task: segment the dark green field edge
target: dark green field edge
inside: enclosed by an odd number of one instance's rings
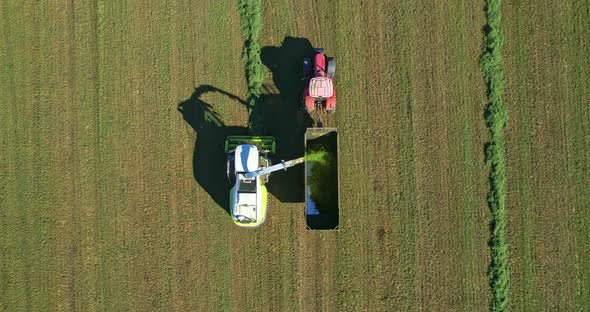
[[[260,99],[262,91],[262,85],[265,78],[265,69],[260,57],[261,49],[259,42],[260,36],[262,29],[262,8],[260,0],[239,0],[239,13],[241,20],[241,26],[244,39],[244,48],[242,57],[245,65],[245,74],[247,82],[247,92],[246,99],[250,111],[249,126],[253,133],[258,134],[262,131],[260,113],[256,110],[260,105],[256,105]]]
[[[485,112],[486,120],[490,135],[490,140],[486,148],[486,162],[490,168],[490,190],[488,194],[488,204],[492,214],[492,220],[490,225],[491,235],[490,247],[491,251],[491,260],[489,271],[490,285],[492,293],[491,311],[507,311],[509,297],[510,279],[508,263],[508,243],[506,239],[506,213],[505,208],[506,188],[505,139],[503,134],[508,118],[507,109],[502,100],[502,95],[505,83],[501,65],[502,61],[501,52],[503,41],[503,34],[501,28],[500,0],[487,0],[485,9],[487,23],[485,29],[485,46],[481,61],[483,71],[486,82],[489,102]]]

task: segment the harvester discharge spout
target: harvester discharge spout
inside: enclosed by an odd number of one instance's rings
[[[250,172],[244,174],[245,178],[250,179],[254,178],[261,175],[268,174],[275,172],[282,169],[285,170],[288,168],[304,162],[304,157],[299,158],[287,161],[282,161],[281,163],[267,167],[265,167],[261,169],[256,171]]]

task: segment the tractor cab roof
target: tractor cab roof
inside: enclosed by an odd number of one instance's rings
[[[312,78],[309,84],[309,95],[313,98],[330,98],[333,94],[333,83],[331,79],[326,77],[316,77]]]
[[[251,144],[243,144],[236,147],[235,151],[235,155],[234,162],[236,172],[250,172],[255,171],[259,169],[259,152],[257,147]]]

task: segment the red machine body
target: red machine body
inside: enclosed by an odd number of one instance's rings
[[[306,84],[304,91],[304,99],[305,107],[308,112],[311,112],[317,109],[324,109],[329,112],[335,112],[336,106],[336,94],[332,78],[333,78],[335,70],[335,60],[332,58],[326,57],[322,48],[318,49],[315,49],[315,54],[313,58],[304,60],[304,80]],[[313,64],[310,63],[313,59]]]

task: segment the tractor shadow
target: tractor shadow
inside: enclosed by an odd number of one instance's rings
[[[195,89],[190,98],[182,102],[178,106],[178,110],[182,115],[185,121],[192,127],[196,134],[196,139],[193,156],[193,174],[196,181],[210,196],[213,200],[229,214],[229,193],[231,185],[226,173],[226,162],[227,156],[224,149],[224,144],[226,136],[233,135],[245,135],[249,133],[249,129],[245,127],[225,125],[220,115],[216,112],[211,104],[207,103],[202,99],[203,95],[212,92],[220,93],[241,104],[246,105],[245,101],[236,96],[209,85],[202,85]]]
[[[314,123],[303,107],[302,98],[304,87],[303,80],[303,58],[312,57],[314,52],[311,42],[305,38],[285,37],[280,46],[266,46],[261,49],[261,61],[269,70],[272,75],[273,85],[265,85],[264,95],[260,99],[262,118],[264,124],[265,134],[274,136],[277,141],[277,152],[272,159],[274,163],[281,160],[287,160],[304,156],[304,137],[305,129]],[[304,166],[298,166],[271,176],[268,190],[282,202],[304,202],[305,198],[304,187]]]

